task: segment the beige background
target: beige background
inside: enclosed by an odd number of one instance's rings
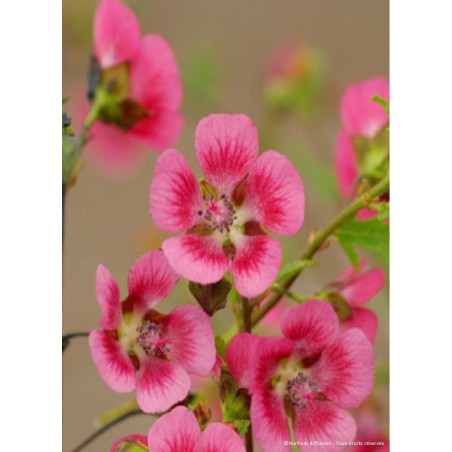
[[[241,112],[249,115],[258,125],[262,142],[290,156],[296,164],[304,180],[307,200],[305,225],[294,238],[283,238],[284,260],[296,258],[304,248],[310,229],[323,226],[346,202],[337,194],[322,195],[310,182],[316,177],[311,164],[308,175],[303,161],[308,154],[330,170],[333,164],[334,143],[339,127],[338,104],[341,93],[347,84],[375,75],[389,75],[389,2],[385,0],[327,0],[167,1],[136,0],[127,2],[137,14],[144,33],[153,32],[161,34],[171,43],[183,74],[192,55],[200,48],[215,52],[221,68],[221,94],[215,112]],[[149,185],[157,154],[149,152],[136,172],[120,181],[107,178],[101,172],[87,164],[67,197],[64,254],[63,333],[95,329],[101,313],[94,297],[94,279],[97,264],[101,262],[114,274],[125,296],[127,270],[136,257],[148,250],[159,246],[164,235],[152,227],[148,205]],[[290,38],[299,38],[324,52],[328,65],[328,79],[320,118],[309,121],[292,117],[276,119],[266,111],[262,93],[262,82],[268,54],[275,45]],[[94,419],[100,414],[130,399],[130,395],[117,395],[103,383],[90,359],[86,338],[75,339],[63,357],[63,451],[69,451],[95,430]],[[89,0],[63,0],[63,96],[72,96],[67,111],[75,116],[75,100],[83,91],[92,41],[92,17],[97,2]],[[342,251],[334,247],[318,255],[320,265],[306,270],[296,285],[297,293],[307,294],[333,279],[348,265]],[[140,415],[116,427],[85,450],[94,452],[108,450],[114,440],[128,433],[147,433],[152,418]],[[193,161],[194,130],[200,118],[213,110],[184,102],[185,128],[176,147]],[[377,363],[388,361],[388,293],[386,289],[370,303],[380,316],[380,328],[376,344]],[[161,308],[165,312],[170,306],[192,301],[180,282],[177,290]],[[214,318],[217,332],[225,331],[230,321],[229,314],[225,310]],[[387,391],[380,391],[383,404],[387,407]]]

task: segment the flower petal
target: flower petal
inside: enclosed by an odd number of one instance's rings
[[[287,451],[287,447],[283,442],[290,440],[290,432],[286,412],[285,414],[283,398],[274,391],[267,388],[263,388],[253,394],[251,404],[250,415],[251,421],[255,435],[257,441],[262,448],[264,452],[283,452]]]
[[[346,131],[351,135],[356,135],[372,137],[384,126],[388,123],[388,116],[384,109],[377,103],[371,100],[372,96],[377,95],[389,101],[389,82],[384,77],[374,77],[358,83],[354,84],[348,86],[343,96],[341,103],[341,115]]]
[[[336,171],[340,189],[345,197],[351,197],[353,194],[353,190],[355,182],[358,176],[358,170],[356,157],[351,139],[345,130],[342,130],[339,134],[336,141],[335,163]]]
[[[233,260],[231,264],[231,273],[237,290],[242,296],[249,297],[254,297],[265,291],[274,281],[280,268],[282,256],[281,246],[278,241],[266,235],[246,236],[242,235],[239,240],[234,241],[236,252]]]
[[[141,143],[157,151],[162,151],[176,142],[179,137],[183,127],[183,119],[181,114],[176,111],[160,111],[152,112],[151,117],[142,119],[133,124],[128,131],[128,133]]]
[[[260,339],[259,335],[247,333],[239,333],[232,338],[227,347],[226,352],[226,359],[229,370],[240,387],[247,388],[249,384],[249,376],[252,370],[252,359],[255,357],[256,349]]]
[[[148,434],[148,443],[149,447],[152,452],[198,452],[200,444],[201,436],[199,426],[193,413],[183,406],[178,406],[155,421],[151,427]]]
[[[142,445],[141,450],[148,450],[148,444],[147,437],[142,435],[136,434],[131,434],[133,435],[128,435],[119,439],[115,441],[111,448],[110,452],[118,452],[118,448],[125,442],[128,441],[135,445],[139,444],[141,447]]]
[[[228,262],[223,251],[222,243],[216,240],[211,236],[202,236],[194,234],[187,234],[181,236],[168,239],[163,242],[162,248],[172,268],[180,275],[189,280],[203,284],[209,284],[219,281],[224,275],[228,269]]]
[[[119,288],[116,281],[107,268],[100,264],[99,264],[97,269],[95,290],[97,299],[102,310],[102,316],[99,323],[101,327],[107,330],[115,330],[120,324],[122,317],[121,304]]]
[[[314,300],[310,300],[300,305],[290,308],[285,313],[281,322],[281,329],[284,336],[292,340],[297,342],[297,346],[305,356],[313,355],[323,350],[335,340],[339,329],[339,321],[334,310],[327,301]]]
[[[216,352],[214,336],[211,324],[209,319],[202,309],[196,306],[184,305],[173,310],[164,318],[162,336],[170,351],[169,353],[173,362],[177,363],[184,367],[187,372],[202,376],[208,376],[214,365],[216,358]]]
[[[234,186],[244,178],[258,154],[258,137],[256,129],[250,118],[241,114],[232,115],[222,114],[213,114],[201,120],[197,126],[195,140],[196,154],[202,170],[211,184],[219,189],[221,193],[229,194]]]
[[[362,330],[368,339],[372,344],[374,343],[378,328],[378,318],[376,314],[369,309],[356,307],[353,311],[353,314],[349,317],[342,323],[340,327],[340,331],[344,331],[348,330],[352,328],[358,328]]]
[[[140,27],[137,19],[132,11],[126,6],[118,0],[101,0],[96,10],[94,21],[94,53],[100,64],[103,68],[112,66],[126,61],[130,61],[136,54],[140,45]]]
[[[331,403],[323,402],[308,401],[306,405],[302,408],[296,408],[294,423],[294,430],[296,441],[301,442],[307,442],[307,445],[300,446],[302,450],[308,452],[320,452],[325,451],[338,452],[346,448],[346,445],[337,445],[336,441],[347,443],[353,440],[356,434],[356,425],[352,416],[345,411]],[[331,445],[315,445],[314,441],[323,442],[331,442]]]
[[[275,151],[270,150],[262,154],[257,160],[251,169],[246,184],[246,192],[245,205],[250,209],[252,217],[273,232],[285,235],[293,235],[299,230],[303,223],[305,201],[303,183],[294,165],[283,155]]]
[[[107,333],[102,331],[92,330],[89,336],[89,344],[91,355],[101,377],[106,383],[111,388],[115,391],[121,393],[131,392],[135,389],[136,377],[135,369],[131,361],[126,352],[122,347],[120,343]]]
[[[291,355],[295,347],[295,343],[284,338],[274,337],[268,336],[270,337],[262,337],[255,348],[255,352],[254,356],[251,356],[251,362],[249,378],[249,392],[253,393],[265,387],[273,377],[281,361]]]
[[[202,452],[246,452],[242,441],[236,432],[232,428],[220,423],[210,423],[203,433],[201,442],[202,444]]]
[[[317,382],[326,396],[340,407],[345,408],[354,408],[361,404],[370,393],[373,385],[374,363],[374,355],[372,345],[360,329],[355,328],[342,333],[322,354],[319,360],[312,366],[311,371],[312,378]]]
[[[384,287],[385,281],[385,274],[380,268],[372,268],[357,275],[350,280],[340,291],[341,294],[351,307],[359,306],[368,302]]]
[[[136,391],[137,403],[144,412],[149,413],[159,413],[167,410],[172,406],[186,397],[190,388],[190,379],[186,371],[180,365],[173,362],[158,358],[149,358],[140,362],[140,368],[137,374],[137,386]]]
[[[202,198],[198,183],[185,157],[176,150],[172,149],[167,149],[158,159],[155,168],[150,190],[150,209],[152,218],[157,227],[167,231],[177,232],[189,229],[197,223],[199,217],[198,211],[202,209]]]
[[[155,112],[158,111],[176,111],[180,106],[182,99],[182,85],[177,64],[171,46],[160,35],[150,34],[143,37],[141,41],[139,51],[130,66],[130,97],[136,100],[148,110]]]
[[[168,295],[173,289],[178,279],[178,275],[171,268],[164,254],[161,250],[155,250],[144,255],[137,259],[129,271],[128,278],[129,298],[133,303],[134,311],[139,312],[147,311]]]

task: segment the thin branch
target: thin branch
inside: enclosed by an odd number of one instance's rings
[[[329,237],[344,223],[351,218],[362,208],[368,205],[370,201],[377,198],[389,189],[390,182],[389,174],[372,188],[365,200],[362,196],[356,200],[340,213],[330,224],[317,234],[306,250],[299,259],[304,260],[311,259]],[[292,285],[303,270],[303,268],[286,281],[280,284],[280,291],[274,294],[266,304],[252,316],[252,326],[254,326],[279,302],[283,295]]]
[[[62,349],[63,353],[64,351],[68,346],[70,342],[71,339],[81,337],[88,337],[90,333],[88,332],[76,332],[72,333],[69,333],[65,335],[62,336]]]
[[[71,452],[78,452],[82,450],[97,438],[105,432],[119,423],[128,418],[137,415],[141,414],[145,414],[140,409],[136,409],[126,413],[100,428],[87,438]]]

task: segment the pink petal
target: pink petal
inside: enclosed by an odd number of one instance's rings
[[[146,146],[158,151],[162,151],[168,147],[173,145],[178,139],[183,127],[183,119],[181,114],[176,111],[167,111],[161,110],[152,112],[151,117],[142,119],[131,126],[128,132],[131,136]]]
[[[246,452],[242,441],[236,432],[231,428],[220,423],[211,423],[206,428],[202,436],[202,452]]]
[[[163,242],[162,248],[172,268],[180,275],[189,280],[203,284],[209,284],[219,281],[224,275],[228,269],[228,262],[223,251],[222,243],[216,240],[211,236],[202,236],[194,234],[187,234],[181,236],[168,239]]]
[[[280,242],[266,235],[256,235],[254,236],[241,236],[240,240],[235,242],[236,253],[231,264],[231,273],[237,290],[242,296],[249,297],[254,297],[265,291],[274,281],[280,268],[282,255]]]
[[[300,446],[301,450],[308,452],[320,452],[327,451],[338,452],[346,448],[347,446],[336,445],[336,441],[344,443],[351,441],[355,438],[356,432],[356,425],[354,419],[350,414],[331,403],[323,402],[308,401],[306,405],[302,408],[296,408],[294,424],[294,430],[296,441],[303,442],[308,442],[308,445]],[[333,445],[310,445],[311,441],[327,442],[331,442]]]
[[[111,388],[115,391],[121,393],[131,392],[135,389],[136,375],[135,369],[128,355],[119,342],[107,333],[102,331],[92,330],[89,336],[89,344],[91,355],[101,377],[106,383]]]
[[[292,353],[294,351],[295,343],[289,340],[282,338],[269,336],[271,337],[261,337],[258,344],[255,348],[255,352],[254,356],[251,356],[251,364],[250,368],[251,372],[248,377],[249,383],[249,392],[252,393],[261,389],[267,385],[274,376],[277,369],[280,364],[281,360],[288,358]]]
[[[344,129],[339,134],[336,141],[335,166],[339,184],[339,186],[345,197],[350,197],[354,194],[353,191],[355,182],[358,176],[358,170],[355,152],[350,137]]]
[[[99,264],[97,269],[95,290],[97,299],[102,310],[102,316],[99,323],[101,327],[107,330],[116,330],[122,319],[121,303],[119,288],[114,278],[108,270],[103,265]]]
[[[264,452],[286,452],[288,448],[284,445],[284,441],[290,441],[290,431],[287,416],[285,412],[283,398],[274,391],[267,388],[263,388],[253,394],[251,403],[250,416],[253,429],[256,439]]]
[[[373,268],[355,276],[355,277],[340,290],[341,294],[351,307],[359,306],[368,302],[384,287],[385,281],[385,274],[380,268]]]
[[[327,397],[342,408],[354,408],[361,404],[370,393],[373,385],[374,363],[374,355],[372,345],[360,329],[355,328],[342,333],[333,344],[328,347],[322,354],[319,360],[312,366],[311,371],[312,378],[318,383]]]
[[[199,426],[193,413],[183,406],[178,406],[155,421],[151,427],[148,434],[148,441],[149,447],[152,452],[199,452],[201,436]]]
[[[367,264],[366,260],[365,259],[361,259],[360,258],[358,271],[356,270],[354,266],[350,266],[346,268],[346,269],[337,279],[337,281],[346,283],[347,281],[358,274],[363,271]]]
[[[339,322],[335,312],[328,301],[310,300],[300,305],[290,308],[285,313],[281,322],[281,329],[284,336],[296,342],[298,348],[304,356],[313,355],[323,350],[335,340],[339,329]]]
[[[389,83],[384,77],[374,77],[358,83],[354,84],[348,86],[343,96],[341,103],[341,115],[346,131],[351,135],[356,135],[372,137],[384,126],[388,123],[388,116],[384,109],[378,104],[370,99],[372,96],[377,95],[389,101]]]
[[[209,319],[202,309],[196,306],[187,305],[183,305],[171,311],[163,320],[163,329],[162,336],[165,340],[166,345],[169,347],[169,352],[172,361],[184,367],[187,372],[202,376],[208,376],[214,365],[216,358],[216,352],[214,336],[211,324]]]
[[[240,387],[248,388],[249,383],[249,376],[252,369],[252,361],[255,356],[256,350],[260,337],[254,334],[246,333],[239,333],[232,338],[227,347],[226,352],[226,359],[229,370]]]
[[[110,452],[118,452],[119,445],[120,447],[124,441],[131,441],[135,443],[141,444],[146,447],[146,449],[142,449],[145,450],[147,449],[147,437],[142,435],[136,434],[132,434],[119,439],[115,441],[111,448]]]
[[[117,178],[129,174],[137,168],[142,159],[142,150],[132,136],[125,131],[114,126],[97,121],[94,123],[89,132],[90,139],[87,144],[82,154],[92,161],[94,165],[107,172],[108,175]]]
[[[171,47],[160,35],[150,34],[144,37],[141,41],[139,51],[130,66],[130,97],[138,101],[148,110],[153,111],[176,111],[180,106],[182,99],[182,85],[177,64]]]
[[[178,277],[171,268],[164,254],[161,250],[155,250],[144,255],[137,259],[129,271],[128,278],[129,298],[133,303],[134,311],[139,312],[147,311],[168,295],[173,289],[178,279]]]
[[[294,165],[283,155],[275,151],[266,151],[257,160],[251,169],[246,184],[246,194],[245,203],[252,213],[252,217],[270,230],[285,235],[293,235],[301,228],[304,218],[304,209],[305,203],[303,183]]]
[[[202,198],[198,183],[185,157],[176,150],[172,149],[167,149],[158,159],[155,168],[150,190],[150,207],[152,218],[157,227],[167,231],[177,232],[186,230],[192,227],[198,222],[199,216],[198,211],[202,209]]]
[[[342,323],[340,327],[340,332],[348,330],[352,328],[358,328],[362,330],[368,339],[372,344],[374,343],[378,328],[378,319],[376,314],[372,311],[368,309],[367,308],[354,308],[353,314]]]
[[[130,61],[136,54],[139,48],[140,42],[140,28],[137,19],[131,10],[121,2],[116,0],[100,0],[99,4],[96,10],[94,21],[94,53],[100,64],[103,68],[115,65],[126,61]]]
[[[375,218],[378,214],[378,212],[374,210],[367,208],[363,208],[358,211],[356,217],[359,220],[366,220]]]
[[[223,193],[228,194],[232,190],[233,186],[242,180],[248,172],[258,153],[258,137],[256,129],[250,118],[241,114],[232,115],[222,114],[213,114],[201,120],[197,126],[195,140],[196,154],[201,167],[209,182]]]
[[[140,368],[137,374],[137,386],[136,391],[137,403],[144,412],[149,413],[157,413],[165,411],[178,402],[184,399],[188,394],[190,387],[190,379],[186,371],[179,364],[159,358],[149,358],[140,362]]]

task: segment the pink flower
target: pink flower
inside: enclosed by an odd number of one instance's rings
[[[220,423],[212,423],[207,426],[203,433],[200,432],[199,426],[193,413],[183,406],[179,406],[155,421],[149,431],[147,439],[147,445],[152,452],[246,452],[241,440],[237,433],[229,427]],[[111,452],[117,452],[119,446],[124,440],[136,438],[139,435],[133,435],[117,441],[112,447]]]
[[[389,101],[389,83],[384,77],[375,77],[352,85],[346,89],[341,102],[341,115],[343,127],[337,138],[336,147],[336,170],[338,177],[340,189],[346,197],[355,195],[354,190],[358,187],[354,186],[359,175],[369,169],[369,165],[374,164],[374,160],[366,160],[372,150],[374,158],[378,159],[380,153],[386,152],[387,143],[379,143],[377,139],[378,135],[388,124],[388,116],[383,107],[371,100],[372,96],[377,95]]]
[[[358,271],[352,266],[345,271],[332,286],[333,290],[340,294],[348,305],[352,313],[341,323],[341,329],[345,330],[356,327],[361,329],[372,343],[375,341],[378,325],[378,319],[375,313],[369,309],[360,307],[364,304],[368,302],[384,287],[385,281],[385,276],[383,271],[378,268],[374,268],[364,271],[366,264],[365,260],[361,260]]]
[[[95,330],[90,333],[89,342],[92,357],[101,377],[115,392],[126,393],[135,390],[138,404],[143,411],[152,413],[164,411],[187,396],[190,386],[190,379],[188,373],[204,376],[209,374],[214,364],[216,355],[213,332],[207,315],[198,307],[188,305],[180,306],[165,315],[153,309],[157,303],[171,292],[178,278],[169,265],[163,253],[159,250],[148,253],[137,260],[130,270],[128,277],[129,296],[121,303],[118,285],[108,270],[99,264],[96,279],[96,295],[102,310],[100,325],[103,331]]]
[[[139,23],[132,11],[118,0],[100,0],[94,19],[94,55],[100,67],[102,86],[114,93],[118,101],[114,114],[110,111],[101,115],[104,122],[96,121],[90,131],[95,138],[90,149],[93,157],[112,171],[117,171],[123,166],[131,163],[136,157],[136,142],[157,150],[162,150],[176,141],[181,131],[183,123],[182,117],[178,111],[182,100],[182,87],[177,65],[170,45],[161,37],[155,34],[141,35]]]
[[[230,371],[239,384],[246,387],[252,396],[250,413],[252,425],[257,440],[265,452],[281,452],[287,450],[284,442],[291,438],[288,418],[292,420],[296,441],[301,442],[300,449],[307,452],[329,450],[334,452],[342,450],[345,446],[337,445],[336,441],[345,442],[353,439],[356,432],[355,420],[343,409],[354,408],[361,404],[371,391],[373,383],[374,356],[372,346],[360,329],[353,328],[338,335],[339,321],[332,307],[325,301],[312,300],[288,310],[282,320],[281,327],[284,338],[264,337],[242,333],[233,338],[227,348],[226,357]],[[310,442],[332,442],[330,446],[317,445]]]
[[[247,297],[253,297],[267,289],[277,276],[281,261],[281,247],[278,241],[268,236],[263,228],[284,235],[294,235],[302,225],[304,217],[304,195],[303,184],[295,168],[286,157],[275,151],[267,151],[258,157],[258,141],[257,132],[251,120],[243,115],[216,114],[202,119],[198,125],[195,138],[196,155],[207,180],[201,182],[201,189],[186,159],[175,149],[167,150],[158,158],[150,190],[150,208],[154,223],[163,230],[174,232],[187,232],[183,235],[163,241],[162,248],[174,270],[187,279],[203,284],[216,283],[230,270],[238,292]]]

